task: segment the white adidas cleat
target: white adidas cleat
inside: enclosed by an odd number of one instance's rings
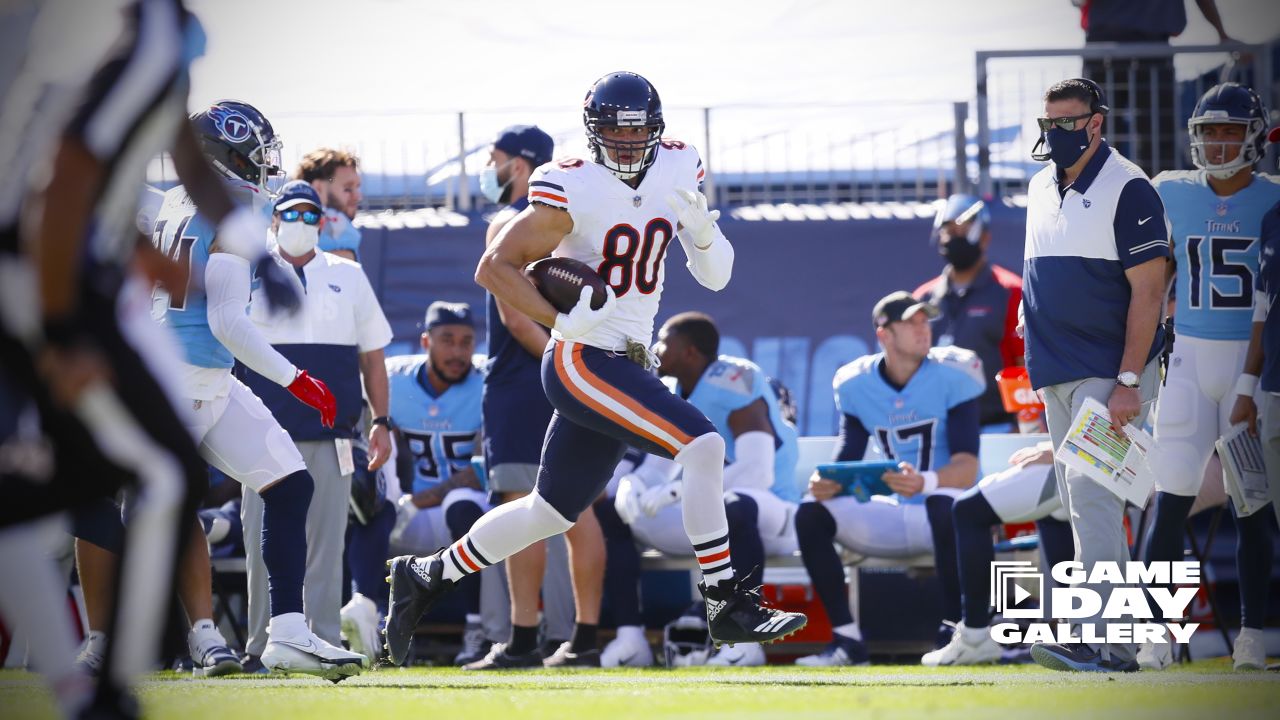
[[[1136,656],[1140,669],[1144,671],[1161,671],[1173,664],[1174,660],[1173,644],[1166,642],[1150,642],[1141,644]]]
[[[972,665],[996,663],[1002,658],[1002,647],[991,638],[988,628],[968,628],[960,621],[946,646],[922,655],[921,664],[928,667],[959,665]]]
[[[654,655],[642,628],[629,627],[620,627],[617,637],[606,645],[601,654],[601,667],[605,668],[628,667],[651,667],[654,663]]]
[[[351,600],[340,610],[341,635],[352,651],[371,659],[378,656],[381,646],[379,627],[381,616],[375,603],[367,597],[359,593],[353,593]]]
[[[747,667],[762,666],[766,664],[766,657],[763,647],[757,643],[738,643],[732,646],[722,646],[707,662],[707,666],[732,667]]]
[[[274,672],[285,674],[302,674],[313,675],[337,683],[349,677],[359,675],[368,662],[366,656],[333,646],[308,631],[305,637],[270,638],[261,659],[263,666]]]
[[[1266,651],[1263,634],[1261,630],[1246,627],[1241,629],[1235,640],[1233,652],[1233,668],[1237,671],[1265,670],[1267,666]]]

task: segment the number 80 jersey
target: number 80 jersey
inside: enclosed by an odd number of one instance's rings
[[[563,159],[540,166],[530,178],[528,201],[568,211],[574,226],[552,255],[580,260],[593,268],[607,281],[617,296],[617,309],[608,319],[577,341],[607,350],[624,350],[627,338],[650,346],[665,275],[664,260],[675,235],[677,217],[666,201],[677,189],[698,191],[705,173],[696,149],[678,141],[664,140],[655,151],[656,157],[637,188],[632,188],[599,163],[577,159]]]
[[[1166,208],[1172,228],[1176,269],[1176,297],[1175,328],[1178,334],[1205,339],[1247,341],[1251,333],[1253,298],[1260,249],[1259,238],[1263,216],[1280,200],[1280,181],[1271,176],[1255,173],[1250,184],[1230,197],[1220,197],[1208,185],[1205,171],[1163,171],[1152,181]]]

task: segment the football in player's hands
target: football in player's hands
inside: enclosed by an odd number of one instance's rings
[[[563,257],[549,257],[536,261],[526,267],[525,274],[542,296],[560,313],[569,313],[578,303],[584,287],[592,287],[591,309],[597,310],[604,306],[607,298],[605,281],[596,271],[581,261]]]

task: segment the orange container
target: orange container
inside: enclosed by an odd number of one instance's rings
[[[1026,368],[1016,366],[1003,369],[996,374],[997,383],[1005,410],[1011,413],[1026,409],[1032,409],[1043,410],[1043,405],[1031,386]]]

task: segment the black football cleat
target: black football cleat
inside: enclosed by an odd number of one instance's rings
[[[742,588],[742,580],[731,580],[709,587],[703,582],[698,586],[705,599],[709,633],[715,645],[740,643],[770,643],[795,633],[807,624],[807,617],[800,613],[787,612],[763,606],[759,587],[749,590]]]
[[[438,599],[453,589],[454,583],[443,578],[443,564],[441,553],[424,558],[425,572],[421,571],[415,557],[411,555],[398,556],[388,561],[389,575],[387,579],[390,586],[387,617],[385,623],[384,636],[388,659],[394,665],[403,665],[409,657],[414,634],[420,620]]]

